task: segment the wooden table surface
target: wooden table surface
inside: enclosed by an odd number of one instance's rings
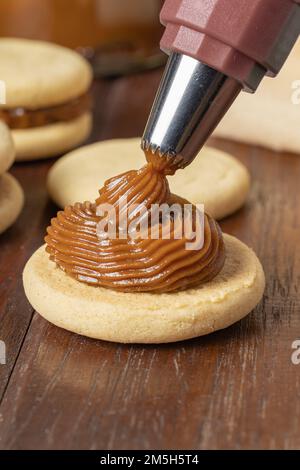
[[[24,295],[21,276],[25,262],[42,242],[46,227],[57,209],[47,196],[45,184],[47,173],[54,160],[16,165],[11,169],[25,190],[26,202],[24,210],[17,223],[0,238],[0,337],[7,345],[7,365],[0,365],[0,447],[6,449],[195,449],[300,448],[300,367],[291,362],[292,342],[300,336],[300,255],[299,251],[300,219],[299,206],[300,156],[275,153],[268,150],[224,141],[212,141],[213,145],[232,153],[248,167],[253,177],[251,193],[247,204],[241,211],[221,222],[223,230],[238,237],[252,247],[261,259],[266,273],[267,285],[263,301],[247,318],[227,329],[199,339],[161,346],[121,345],[96,341],[73,334],[51,325],[32,310]],[[160,71],[95,84],[96,109],[94,130],[90,141],[140,135],[159,80]]]

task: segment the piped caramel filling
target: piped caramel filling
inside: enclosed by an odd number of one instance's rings
[[[37,109],[27,109],[20,107],[8,109],[0,109],[0,119],[4,121],[11,129],[26,129],[44,126],[60,122],[66,122],[77,118],[90,110],[92,106],[92,101],[89,91],[79,97],[65,103],[55,106]]]
[[[151,226],[147,224],[148,237],[135,239],[123,238],[119,232],[116,238],[99,238],[97,227],[101,219],[96,208],[104,204],[108,204],[116,209],[119,215],[126,209],[128,221],[133,221],[136,216],[135,210],[131,210],[134,204],[146,206],[146,221],[154,204],[179,204],[183,208],[187,201],[171,193],[166,175],[175,172],[162,160],[153,159],[147,155],[148,162],[141,170],[127,172],[108,180],[99,192],[99,198],[94,202],[85,202],[66,207],[64,211],[60,211],[52,221],[45,238],[50,259],[69,275],[81,282],[126,292],[144,292],[163,293],[196,287],[214,278],[222,268],[225,260],[225,250],[221,231],[216,221],[204,214],[204,245],[199,249],[188,250],[186,243],[192,241],[184,236],[178,239],[175,235],[178,228],[175,219],[170,221],[171,235],[169,239],[163,238],[164,224],[159,220],[157,228],[159,235],[155,240],[151,236]],[[122,199],[128,201],[125,208],[122,203]],[[193,218],[197,210],[193,205]]]

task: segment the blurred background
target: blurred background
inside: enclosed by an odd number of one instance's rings
[[[128,73],[133,71],[157,67],[165,62],[165,56],[159,50],[159,42],[162,32],[162,27],[159,21],[159,12],[163,3],[161,0],[29,0],[0,0],[0,36],[28,38],[49,41],[78,50],[92,62],[96,75],[108,76]]]
[[[159,50],[159,44],[163,29],[158,17],[164,0],[4,0],[0,0],[0,37],[16,37],[45,40],[75,49],[91,62],[96,78],[105,78],[120,77],[154,69],[160,69],[156,75],[146,78],[144,93],[149,100],[148,111],[155,93],[167,56]],[[300,153],[300,134],[298,130],[300,119],[300,98],[297,103],[293,98],[300,90],[294,89],[300,82],[300,43],[299,41],[276,79],[265,78],[254,96],[244,93],[240,95],[216,130],[214,136],[269,148],[273,150]],[[143,132],[147,112],[143,121],[134,134]]]

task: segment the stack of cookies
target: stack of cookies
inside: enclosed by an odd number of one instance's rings
[[[88,62],[76,52],[57,45],[45,42],[21,39],[5,38],[0,38],[0,59],[1,67],[0,78],[5,89],[5,99],[0,108],[0,119],[5,122],[11,130],[16,150],[16,160],[32,160],[50,157],[63,153],[82,143],[88,136],[91,130],[92,119],[91,108],[91,99],[89,91],[92,80],[92,71]]]
[[[23,191],[21,187],[15,178],[7,172],[15,158],[15,151],[11,135],[6,125],[0,121],[0,234],[3,232],[13,224],[22,210],[24,198]]]

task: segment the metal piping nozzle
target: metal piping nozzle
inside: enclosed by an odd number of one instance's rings
[[[171,53],[142,138],[142,148],[153,153],[157,153],[161,156],[166,155],[173,156],[180,161],[180,167],[190,164],[242,89],[241,84],[195,59],[188,56],[176,53]]]

